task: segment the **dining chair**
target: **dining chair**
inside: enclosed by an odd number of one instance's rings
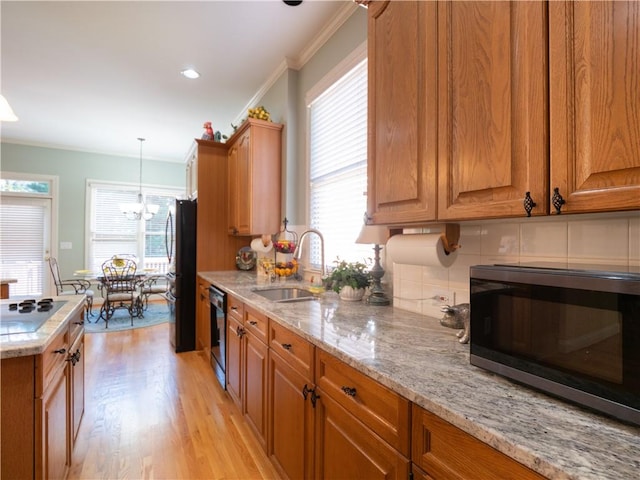
[[[67,295],[79,295],[84,294],[86,299],[86,306],[85,306],[88,316],[93,316],[92,307],[93,306],[94,292],[90,289],[91,283],[85,279],[71,279],[63,280],[60,275],[58,263],[56,258],[51,257],[47,258],[56,289],[56,295],[60,296]]]
[[[102,276],[100,277],[103,297],[104,301],[100,313],[100,318],[105,319],[105,328],[108,328],[108,321],[113,315],[116,309],[123,308],[127,309],[133,326],[133,317],[140,313],[139,307],[140,301],[138,290],[139,279],[136,273],[137,265],[132,259],[115,257],[105,261],[102,265]]]
[[[166,299],[166,294],[169,289],[169,282],[166,275],[162,274],[163,275],[151,275],[144,277],[140,284],[140,304],[143,311],[148,308],[148,303],[150,295],[158,295]]]

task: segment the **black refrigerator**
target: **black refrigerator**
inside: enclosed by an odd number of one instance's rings
[[[173,289],[173,305],[169,305],[172,312],[170,324],[170,340],[177,353],[195,350],[196,316],[195,306],[196,284],[196,218],[197,204],[195,200],[176,200],[175,217],[175,257],[174,270],[175,275]]]

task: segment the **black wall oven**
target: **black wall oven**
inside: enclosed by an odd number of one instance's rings
[[[226,293],[211,285],[209,290],[211,331],[211,365],[223,389],[226,389],[226,310],[227,306],[226,301]]]
[[[640,426],[640,272],[619,271],[621,267],[591,267],[570,268],[539,264],[535,265],[491,265],[475,266],[470,269],[471,334],[470,359],[471,363],[519,382]]]

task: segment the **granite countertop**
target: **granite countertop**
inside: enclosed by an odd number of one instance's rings
[[[68,319],[84,308],[85,302],[85,295],[67,295],[50,297],[55,301],[66,301],[36,332],[13,334],[0,335],[0,359],[17,357],[41,354],[60,331],[64,329]],[[0,302],[0,306],[4,306],[10,303],[15,303],[16,299],[5,299]]]
[[[198,272],[204,279],[261,311],[275,321],[288,327],[317,346],[330,353],[412,401],[537,472],[552,479],[636,479],[640,470],[640,428],[624,424],[519,385],[469,364],[469,346],[460,344],[453,330],[441,326],[438,319],[420,315],[392,307],[369,306],[365,303],[340,301],[333,292],[323,294],[319,300],[288,303],[274,303],[253,292],[257,288],[266,288],[278,285],[259,280],[254,272]],[[297,286],[296,282],[287,281],[286,286]]]

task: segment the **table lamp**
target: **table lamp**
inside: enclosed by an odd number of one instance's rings
[[[381,285],[381,279],[384,275],[384,270],[380,264],[380,255],[381,245],[386,244],[388,237],[388,231],[386,227],[370,225],[364,224],[355,243],[362,244],[374,244],[375,262],[373,267],[370,272],[373,282],[371,288],[371,293],[367,300],[368,304],[384,306],[391,303],[389,299],[386,295]]]

